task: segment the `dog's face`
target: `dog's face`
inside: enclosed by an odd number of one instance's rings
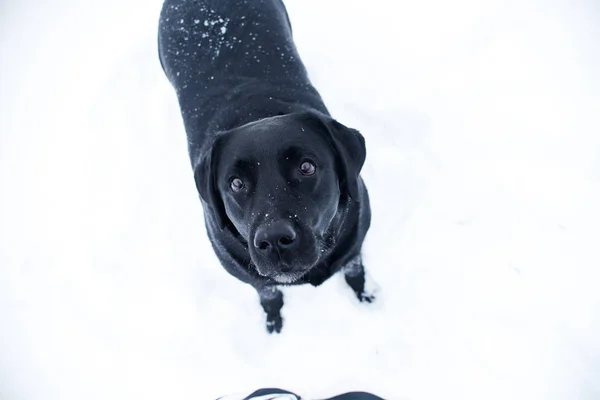
[[[253,263],[260,275],[271,278],[280,283],[292,283],[308,272],[327,252],[339,207],[350,198],[358,199],[358,176],[365,159],[364,138],[356,131],[348,128],[327,117],[311,113],[301,113],[264,119],[218,135],[195,170],[196,183],[201,196],[214,214],[221,228],[235,230],[246,243]]]

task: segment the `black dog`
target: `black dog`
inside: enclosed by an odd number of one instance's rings
[[[190,157],[198,190],[204,207],[206,227],[214,249],[224,268],[232,275],[256,288],[267,317],[268,332],[281,331],[283,296],[277,285],[309,283],[318,286],[343,267],[346,280],[361,301],[372,301],[373,297],[364,292],[365,275],[361,257],[361,247],[370,224],[370,209],[367,191],[359,174],[366,157],[365,142],[360,133],[343,125],[331,118],[319,94],[311,84],[293,42],[291,28],[286,10],[281,0],[165,0],[160,18],[158,44],[161,65],[176,91],[188,139]]]

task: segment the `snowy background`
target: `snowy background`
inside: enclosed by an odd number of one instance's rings
[[[335,117],[364,132],[369,152],[363,174],[372,195],[373,225],[365,247],[366,266],[381,289],[377,305],[359,305],[339,275],[318,288],[300,287],[286,290],[285,323],[281,336],[268,336],[255,291],[226,274],[218,263],[205,236],[200,205],[188,161],[183,130],[173,90],[162,73],[156,54],[156,32],[161,0],[26,0],[0,3],[0,400],[158,399],[207,399],[266,386],[280,386],[314,399],[350,390],[369,390],[389,399],[600,399],[600,6],[597,1],[403,0],[286,0],[297,44],[313,80]]]

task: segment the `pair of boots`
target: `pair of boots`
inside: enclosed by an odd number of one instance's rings
[[[260,389],[245,397],[237,395],[220,397],[218,400],[303,400],[300,396],[291,392],[280,389],[271,388],[273,389]],[[361,392],[350,392],[326,399],[321,400],[385,400],[370,393]]]

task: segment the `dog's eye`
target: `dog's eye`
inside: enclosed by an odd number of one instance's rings
[[[308,175],[306,176],[314,175],[316,171],[316,167],[312,162],[308,161],[304,161],[300,166],[300,170],[303,175]]]
[[[240,191],[244,188],[244,183],[240,178],[236,177],[235,177],[231,179],[230,184],[231,190],[236,193]]]

